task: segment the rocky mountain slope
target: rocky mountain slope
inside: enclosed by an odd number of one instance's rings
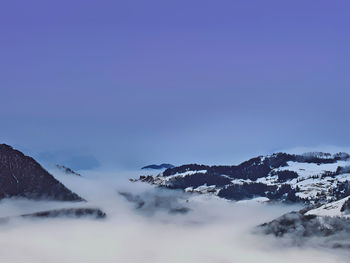
[[[185,165],[168,169],[160,173],[156,176],[144,175],[134,181],[138,181],[147,182],[159,186],[174,189],[182,189],[187,192],[210,193],[226,199],[235,200],[251,199],[258,197],[262,197],[274,200],[292,202],[303,202],[311,204],[321,203],[325,203],[340,199],[350,195],[350,155],[346,153],[338,153],[333,155],[328,153],[314,152],[299,155],[284,153],[278,153],[266,156],[260,156],[249,160],[238,165],[228,166],[212,166],[193,164]]]
[[[258,227],[258,231],[268,235],[273,235],[279,238],[287,238],[284,240],[292,241],[293,244],[298,245],[310,244],[324,246],[334,248],[341,248],[350,249],[350,201],[349,196],[340,200],[328,203],[317,208],[308,209],[304,209],[300,211],[288,213],[270,222],[264,224]]]
[[[12,148],[11,146],[4,144],[0,144],[0,199],[8,197],[23,197],[33,199],[43,199],[43,198],[51,200],[68,201],[82,201],[82,198],[68,189],[61,183],[58,181],[50,174],[37,162],[32,158],[25,155],[21,152]]]

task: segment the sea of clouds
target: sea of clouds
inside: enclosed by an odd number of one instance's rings
[[[292,206],[270,205],[252,202],[244,202],[234,203],[210,196],[185,194],[180,191],[165,190],[141,183],[130,183],[126,178],[138,176],[133,172],[86,172],[80,177],[62,174],[57,171],[51,172],[68,187],[86,199],[87,203],[81,203],[32,201],[16,199],[9,199],[0,201],[0,217],[13,216],[50,209],[68,207],[98,207],[107,213],[107,218],[101,220],[64,218],[48,219],[13,219],[0,225],[0,248],[1,262],[8,263],[52,263],[96,263],[153,263],[176,262],[227,263],[231,262],[244,263],[282,263],[308,262],[329,263],[335,262],[339,263],[348,262],[348,255],[345,251],[321,249],[315,246],[300,247],[290,246],[278,239],[270,237],[254,234],[254,229],[257,225],[271,220],[289,211],[298,209],[300,207]],[[129,193],[145,203],[140,209],[138,203],[131,202],[119,194],[120,192]],[[188,207],[188,212],[171,214],[170,209]],[[165,200],[160,206],[158,200]]]

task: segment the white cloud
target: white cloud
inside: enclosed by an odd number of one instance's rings
[[[268,205],[243,203],[235,204],[220,199],[203,196],[189,196],[189,202],[182,198],[178,201],[192,209],[190,213],[183,215],[169,215],[166,210],[161,210],[151,215],[145,215],[141,212],[134,209],[134,205],[124,200],[117,192],[118,190],[129,191],[142,196],[146,196],[153,192],[159,194],[154,188],[145,184],[132,184],[118,179],[118,173],[111,173],[107,176],[93,172],[84,178],[67,176],[62,174],[58,176],[64,183],[89,201],[88,205],[101,207],[108,215],[107,220],[97,221],[86,219],[14,220],[9,223],[0,225],[0,248],[1,262],[12,263],[22,262],[31,263],[60,263],[64,262],[85,263],[114,263],[118,262],[127,263],[146,262],[159,263],[185,262],[217,263],[233,262],[244,263],[275,263],[316,262],[320,263],[345,262],[346,258],[329,251],[320,250],[315,248],[300,249],[281,246],[279,241],[270,237],[258,236],[251,233],[252,228],[258,224],[268,221],[294,208]],[[9,200],[1,202],[0,215],[13,214],[19,214],[24,211],[46,209],[50,207],[57,207],[57,203]],[[175,199],[180,197],[172,191],[168,194]]]

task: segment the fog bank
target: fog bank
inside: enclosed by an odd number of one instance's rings
[[[0,204],[0,216],[17,215],[52,208],[78,206],[101,207],[109,216],[104,220],[57,218],[59,219],[15,219],[0,225],[0,247],[1,261],[8,263],[22,262],[31,263],[93,262],[110,263],[121,262],[125,263],[146,262],[158,263],[171,262],[201,262],[205,263],[246,262],[272,263],[317,262],[321,263],[346,262],[346,255],[339,251],[322,250],[311,246],[307,248],[289,247],[282,242],[271,237],[259,236],[252,233],[252,229],[257,225],[273,219],[298,207],[270,205],[247,202],[233,203],[210,196],[185,194],[181,192],[157,189],[149,185],[138,183],[129,183],[125,178],[130,175],[118,177],[118,173],[85,173],[82,178],[69,176],[55,172],[55,176],[70,188],[88,200],[88,203],[71,203],[41,202],[18,200],[3,200]],[[146,204],[143,209],[138,209],[134,203],[128,201],[118,193],[120,191],[129,192],[145,200]],[[172,214],[166,209],[166,205],[190,208],[188,213]],[[170,201],[161,206],[153,205],[154,195]]]

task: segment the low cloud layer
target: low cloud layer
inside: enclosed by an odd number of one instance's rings
[[[290,247],[271,237],[259,236],[252,233],[254,226],[273,219],[297,207],[265,205],[247,202],[234,203],[202,195],[185,195],[181,192],[160,190],[146,184],[132,183],[117,179],[118,173],[102,174],[95,172],[79,177],[69,176],[62,174],[55,174],[61,181],[88,200],[86,204],[24,201],[20,200],[2,200],[0,207],[0,216],[15,215],[58,207],[85,206],[101,207],[109,216],[104,220],[78,219],[16,219],[0,226],[0,247],[1,261],[8,263],[22,262],[31,263],[93,262],[110,263],[121,262],[125,263],[146,262],[182,262],[223,263],[230,262],[245,263],[316,262],[321,263],[346,262],[346,255],[339,251],[328,251],[310,247],[306,248]],[[127,192],[143,200],[147,203],[140,209],[118,193],[121,191]],[[185,206],[190,209],[187,213],[169,213],[169,208]],[[154,196],[165,201],[159,206]]]

